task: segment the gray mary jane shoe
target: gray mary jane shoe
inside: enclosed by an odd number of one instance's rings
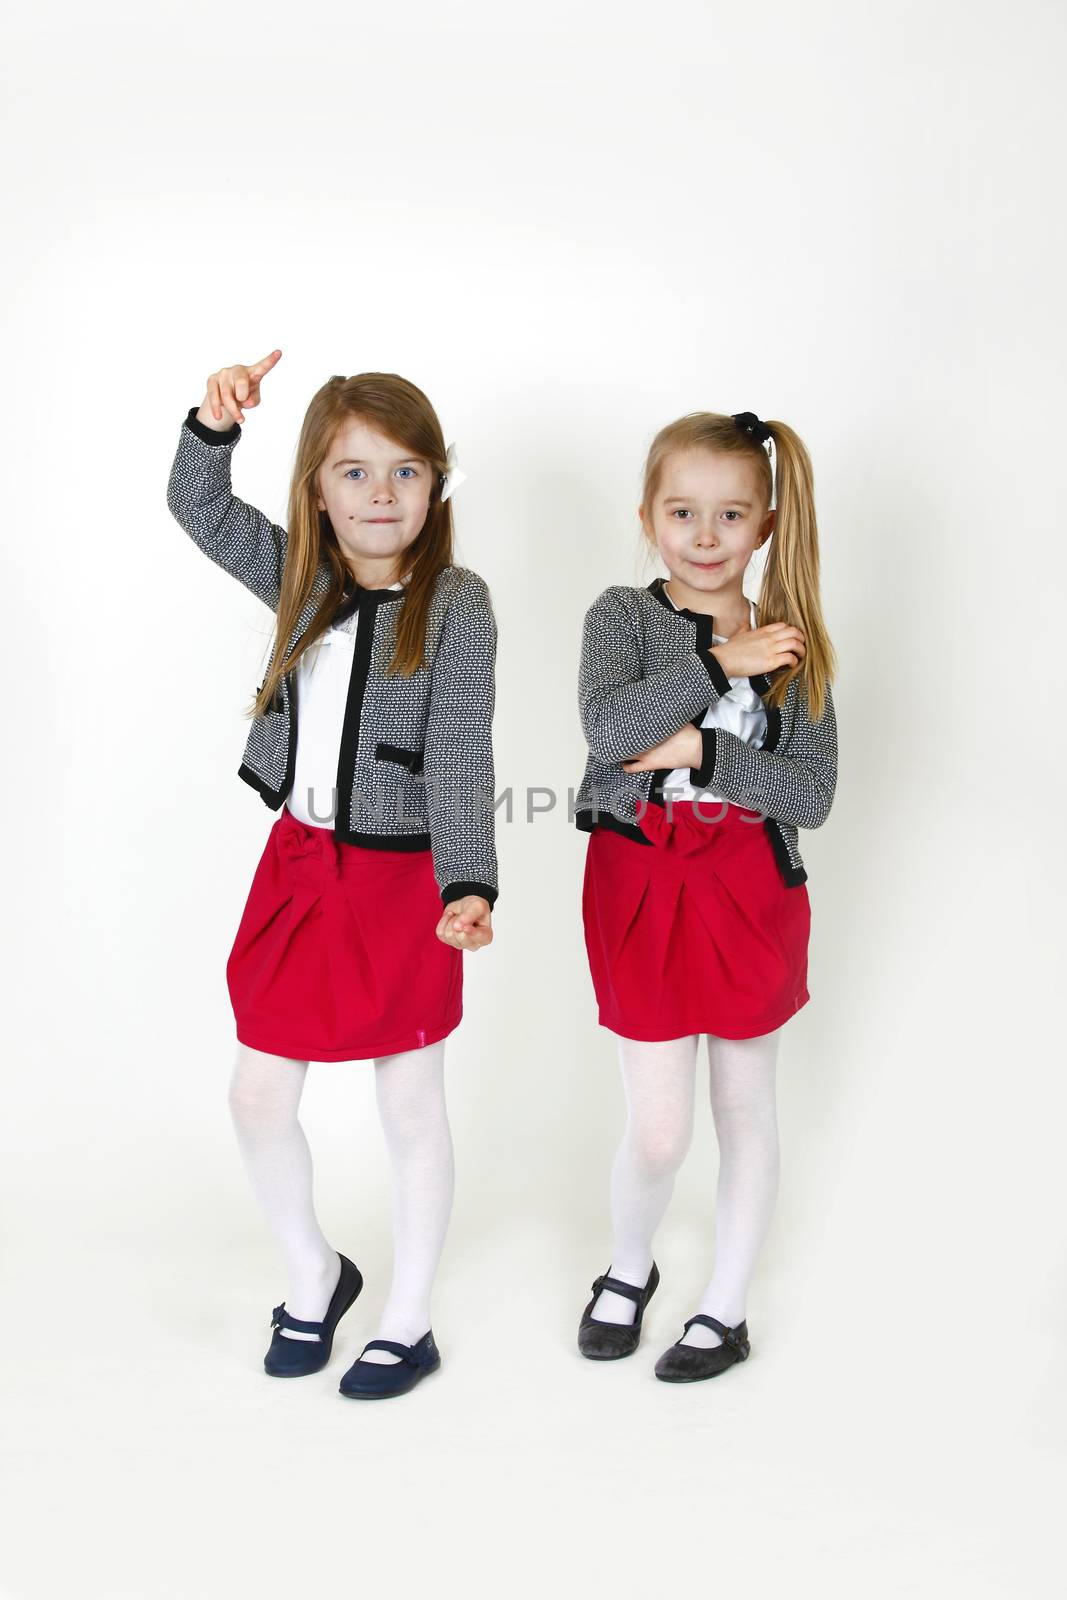
[[[746,1320],[731,1329],[713,1317],[698,1313],[684,1323],[683,1337],[693,1323],[703,1324],[719,1334],[723,1342],[718,1345],[706,1348],[684,1344],[680,1341],[668,1348],[657,1361],[654,1370],[656,1377],[666,1382],[690,1382],[714,1377],[736,1363],[747,1359],[750,1352]]]
[[[592,1360],[612,1360],[628,1356],[636,1350],[640,1341],[644,1309],[661,1279],[654,1261],[649,1277],[643,1289],[606,1274],[599,1276],[592,1284],[593,1295],[583,1311],[578,1336],[578,1347],[582,1355]],[[591,1313],[599,1293],[605,1289],[632,1300],[636,1306],[635,1319],[630,1325],[594,1318]]]

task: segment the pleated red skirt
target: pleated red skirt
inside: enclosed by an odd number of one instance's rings
[[[786,887],[758,812],[720,801],[673,802],[669,818],[665,807],[649,804],[638,824],[652,848],[603,827],[594,827],[588,839],[582,900],[585,941],[601,1025],[622,1036],[645,1041],[668,1040],[706,1032],[729,1039],[757,1036],[779,1027],[808,1001],[807,970],[810,906],[806,885]]]
[[[434,932],[444,908],[434,875],[430,851],[380,850],[336,841],[331,828],[307,826],[283,806],[261,854],[225,970],[239,1041],[262,1051],[303,1060],[330,1061],[373,1058],[432,1044],[455,1029],[462,1017],[462,951],[443,943]]]

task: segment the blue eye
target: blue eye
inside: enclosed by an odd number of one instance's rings
[[[356,467],[349,469],[345,474],[346,479],[350,477],[355,473],[361,473],[363,469]]]
[[[397,470],[401,473],[409,473],[414,477],[416,474],[416,469],[409,467],[403,467]]]

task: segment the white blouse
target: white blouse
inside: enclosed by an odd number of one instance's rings
[[[766,712],[762,701],[746,676],[728,678],[732,688],[705,712],[700,727],[722,727],[753,747],[760,745],[766,733],[767,725]],[[723,800],[727,798],[710,788],[696,789],[689,781],[690,768],[675,768],[663,782],[664,793],[669,789],[673,800]],[[757,622],[754,602],[750,599],[750,627],[755,630]],[[726,637],[712,633],[712,643],[726,642]],[[676,611],[680,610],[664,587],[662,591]]]
[[[302,655],[296,667],[297,713],[297,742],[293,788],[285,802],[292,814],[307,825],[332,829],[336,808],[336,781],[341,738],[348,697],[359,616],[358,610],[331,628]],[[388,587],[398,589],[404,586],[399,581]]]

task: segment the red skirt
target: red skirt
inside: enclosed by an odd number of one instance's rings
[[[462,1018],[462,951],[442,942],[434,932],[444,908],[434,875],[430,850],[382,850],[337,842],[331,828],[307,826],[283,805],[257,866],[225,972],[239,1041],[261,1051],[304,1060],[326,1061],[373,1058],[430,1045],[453,1031]]]
[[[588,839],[582,901],[586,946],[601,1025],[624,1037],[654,1042],[705,1033],[743,1039],[775,1030],[808,1001],[807,968],[810,906],[806,885],[786,887],[759,813],[724,802],[704,800],[698,814],[692,801],[674,801],[669,820],[666,808],[650,803],[638,823],[652,848],[603,827],[594,827]]]

